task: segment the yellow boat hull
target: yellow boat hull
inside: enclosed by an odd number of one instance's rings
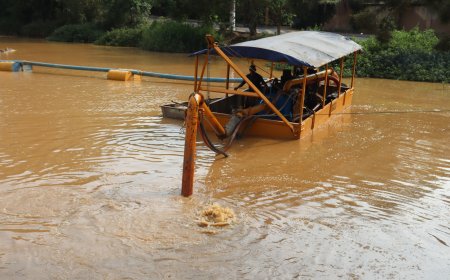
[[[315,113],[304,120],[299,134],[295,136],[287,125],[281,121],[261,118],[257,118],[251,125],[243,127],[246,136],[280,139],[298,139],[302,136],[306,135],[314,129],[326,122],[335,115],[343,112],[352,105],[353,89],[351,88],[344,92],[337,98],[333,100]],[[213,112],[216,117],[223,127],[226,125],[230,119],[232,115],[214,112]],[[300,124],[291,122],[294,127],[298,128]],[[206,125],[207,130],[213,130],[210,126]]]

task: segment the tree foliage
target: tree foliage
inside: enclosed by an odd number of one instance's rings
[[[143,29],[141,47],[147,50],[165,52],[193,52],[205,48],[206,46],[205,34],[213,34],[218,41],[222,41],[220,37],[214,34],[214,30],[209,27],[195,27],[188,24],[172,21],[167,21],[165,22],[155,22],[144,30]]]
[[[277,27],[277,34],[280,34],[281,29],[281,25],[288,23],[288,24],[292,23],[292,18],[293,20],[294,15],[291,9],[290,8],[290,4],[288,0],[274,0],[272,1],[268,1],[267,5],[267,9],[269,9],[272,21]]]
[[[6,34],[12,34],[23,35],[23,28],[37,23],[39,26],[48,25],[53,29],[68,24],[94,24],[108,30],[112,28],[128,26],[135,26],[148,18],[151,12],[152,5],[154,0],[0,0],[0,32]]]
[[[334,15],[338,1],[334,0],[289,0],[290,7],[295,15],[293,22],[293,27],[304,29],[310,27],[320,26],[323,24]]]
[[[223,22],[228,20],[229,12],[231,5],[231,1],[217,0],[198,0],[194,1],[190,0],[155,0],[154,5],[154,13],[159,15],[166,16],[176,19],[181,20],[191,19],[203,21],[206,25],[217,22]]]
[[[360,56],[357,69],[358,76],[406,80],[438,82],[449,82],[448,70],[450,66],[450,52],[439,51],[435,50],[439,40],[432,30],[420,31],[416,28],[410,31],[403,31],[397,30],[392,32],[392,38],[386,43],[381,43],[374,37],[361,41],[364,51]],[[351,64],[351,58],[347,61]]]

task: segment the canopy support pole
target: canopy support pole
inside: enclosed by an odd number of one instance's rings
[[[194,82],[194,90],[195,92],[197,88],[198,76],[198,71],[199,57],[200,56],[196,55],[195,67]]]
[[[354,87],[354,83],[356,71],[357,56],[357,52],[354,52],[354,59],[352,72],[351,87],[352,88]]]
[[[209,55],[209,50],[208,48],[208,52],[206,56],[205,55],[205,59],[201,74],[197,87],[195,91],[196,93],[199,92],[201,85],[201,84],[203,80],[205,70],[208,63]]]
[[[344,58],[341,58],[340,61],[340,73],[339,77],[338,94],[338,98],[340,97],[342,84],[343,70],[343,68]]]
[[[299,119],[300,127],[300,134],[301,132],[301,127],[303,120],[303,112],[304,102],[306,94],[306,90],[307,74],[307,67],[305,66],[303,66],[303,82],[301,94],[300,99],[300,108],[299,112],[300,120]]]
[[[322,108],[324,108],[326,104],[326,95],[327,91],[328,77],[328,64],[326,64],[325,76],[324,85],[323,93]]]
[[[274,64],[275,63],[271,62],[270,77],[271,80],[273,76],[273,74]]]
[[[356,72],[357,54],[357,52],[354,52],[354,57],[352,73],[351,83],[351,87],[353,90],[354,86],[354,83]],[[347,93],[344,97],[343,104],[344,105],[345,105]]]
[[[226,82],[226,89],[229,90],[230,70],[230,65],[227,65],[227,69]],[[227,92],[226,97],[228,97],[228,93]]]

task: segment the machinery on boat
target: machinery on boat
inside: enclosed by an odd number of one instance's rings
[[[298,139],[336,114],[342,112],[351,106],[354,89],[355,72],[357,53],[361,50],[361,46],[346,37],[332,33],[312,31],[300,31],[227,46],[219,46],[212,36],[207,35],[208,48],[193,54],[196,56],[194,90],[187,103],[162,106],[163,116],[179,118],[185,116],[186,135],[183,167],[182,196],[189,196],[193,193],[194,168],[196,153],[196,139],[198,131],[207,146],[217,153],[227,156],[225,152],[237,135],[243,134],[251,136],[290,139]],[[231,57],[264,60],[271,63],[270,77],[265,81],[264,85],[254,84],[249,77],[232,61]],[[227,64],[227,81],[224,88],[204,86],[205,70],[211,55],[219,55]],[[353,55],[353,65],[351,82],[349,86],[342,83],[344,60],[348,55]],[[250,87],[243,91],[236,88],[230,88],[230,72],[231,68]],[[293,68],[294,74],[287,68],[280,80],[273,77],[274,63],[283,63]],[[216,147],[207,135],[207,131],[213,131],[223,143],[221,148]],[[225,97],[208,100],[204,97],[206,92],[223,93]],[[203,65],[199,72],[199,57],[204,55]],[[339,64],[339,73],[331,67],[331,63]]]

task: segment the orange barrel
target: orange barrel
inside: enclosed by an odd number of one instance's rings
[[[4,71],[17,72],[21,70],[21,63],[13,61],[0,61],[0,71]]]
[[[115,70],[109,70],[107,74],[107,79],[109,80],[128,81],[132,79],[133,77],[133,75],[131,71],[127,70],[122,70],[119,69]]]

